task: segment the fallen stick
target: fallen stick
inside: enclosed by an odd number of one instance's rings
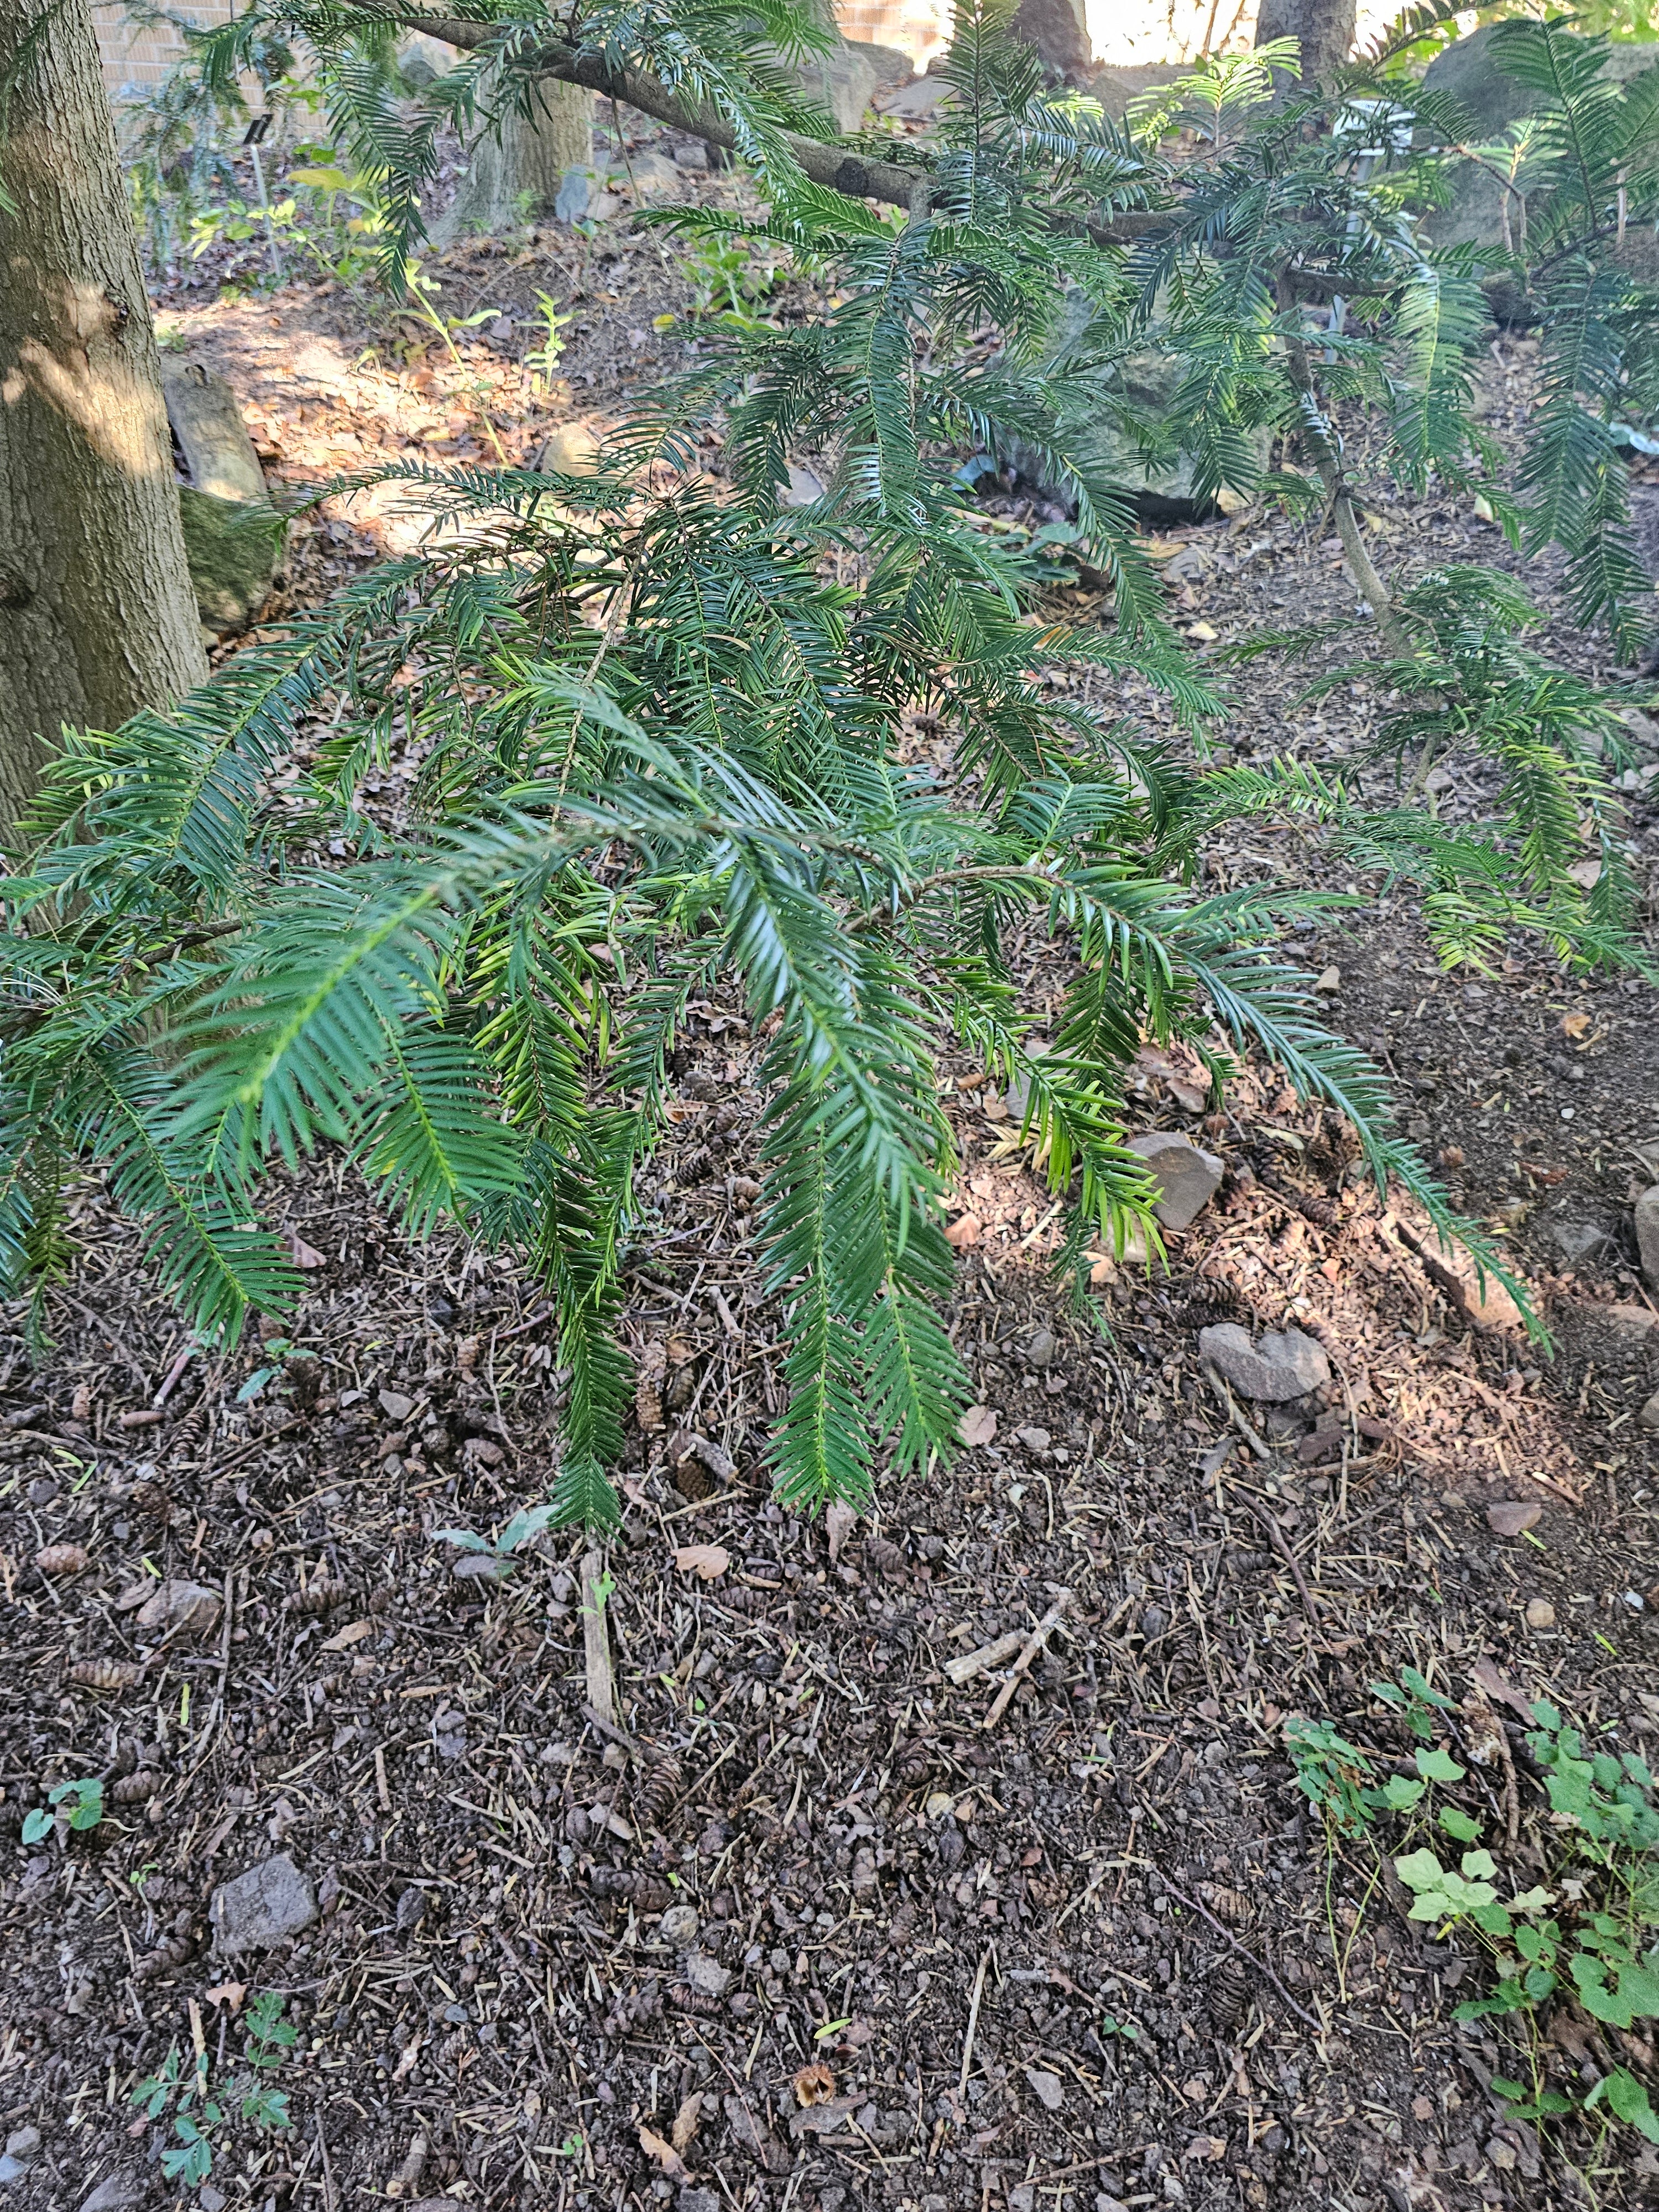
[[[648,1755],[638,1740],[609,1719],[591,1703],[585,1703],[581,1709],[585,1717],[598,1732],[628,1752],[630,1756],[643,1762]]]
[[[1179,1904],[1200,1915],[1241,1958],[1255,1969],[1273,1987],[1294,2014],[1316,2032],[1323,2033],[1325,2023],[1311,2015],[1297,2002],[1279,1977],[1261,1960],[1238,1942],[1213,1914],[1200,1903],[1188,1898],[1171,1883],[1159,1870],[1164,1890]]]
[[[979,1674],[1005,1663],[1019,1651],[1026,1639],[1021,1632],[1012,1632],[991,1643],[945,1662],[943,1671],[954,1686],[961,1687]]]
[[[1027,1639],[981,1725],[986,1730],[994,1727],[1000,1719],[1022,1676],[1025,1674],[1054,1629],[1059,1626],[1070,1603],[1071,1591],[1062,1590]]]
[[[587,1703],[592,1718],[611,1731],[617,1728],[614,1669],[605,1617],[606,1593],[600,1588],[605,1571],[604,1554],[595,1549],[582,1556],[580,1571],[581,1613],[583,1625]]]
[[[980,1960],[971,1995],[969,2013],[965,2031],[957,2090],[959,2099],[964,2094],[970,2074],[974,2046],[985,1978],[993,1947],[988,1944]]]

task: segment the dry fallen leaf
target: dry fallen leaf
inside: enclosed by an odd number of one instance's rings
[[[675,1566],[682,1573],[695,1571],[700,1579],[711,1582],[725,1573],[730,1565],[730,1553],[725,1547],[714,1543],[680,1547],[675,1553]]]
[[[961,1442],[969,1448],[990,1443],[997,1433],[998,1416],[993,1409],[981,1404],[967,1408],[961,1419],[958,1432]]]
[[[641,2123],[638,2130],[640,2147],[657,2166],[664,2178],[673,2182],[683,2182],[688,2178],[687,2170],[678,2151],[670,2143]]]
[[[813,2062],[803,2066],[793,2076],[793,2087],[799,2105],[804,2107],[823,2104],[833,2099],[836,2094],[835,2076],[828,2065],[821,2062]]]
[[[1575,1040],[1583,1037],[1590,1029],[1590,1017],[1583,1012],[1573,1012],[1565,1016],[1561,1024],[1562,1031],[1570,1038]]]
[[[1534,1502],[1513,1501],[1498,1501],[1487,1505],[1486,1518],[1493,1533],[1504,1537],[1516,1537],[1532,1528],[1541,1517],[1541,1506]]]
[[[704,2100],[702,2093],[693,2092],[682,2103],[676,2115],[672,2130],[672,2140],[674,2150],[684,2153],[697,2132]]]
[[[238,1982],[227,1982],[210,1988],[204,1992],[204,2002],[215,2005],[223,2002],[228,2004],[233,2015],[240,2011],[246,1993],[247,1984]]]
[[[944,1232],[947,1243],[956,1249],[972,1249],[979,1244],[982,1237],[983,1225],[978,1217],[970,1213],[962,1216],[949,1224]]]
[[[826,1516],[829,1554],[831,1565],[837,1563],[842,1550],[857,1520],[857,1514],[851,1507],[841,1503],[834,1503],[828,1507]]]
[[[313,1271],[325,1265],[325,1255],[309,1244],[296,1231],[290,1228],[287,1237],[294,1265],[303,1271]]]
[[[374,1623],[370,1619],[362,1619],[349,1624],[320,1644],[319,1650],[331,1652],[341,1651],[361,1641],[372,1632]]]

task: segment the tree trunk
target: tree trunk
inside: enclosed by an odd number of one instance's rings
[[[581,87],[543,77],[529,88],[535,113],[529,117],[515,109],[501,119],[499,139],[487,131],[472,148],[470,172],[453,203],[434,229],[435,240],[441,245],[468,234],[501,235],[529,217],[532,221],[551,210],[567,169],[589,167],[592,161],[592,94]],[[521,196],[528,201],[527,210],[520,210]]]
[[[112,728],[143,708],[168,705],[208,673],[185,549],[154,331],[87,0],[0,0],[0,69],[15,76],[0,170],[14,208],[0,210],[0,819],[9,823],[33,793],[61,723]]]
[[[1356,0],[1261,0],[1255,42],[1259,46],[1278,39],[1294,38],[1299,42],[1302,85],[1331,84],[1337,69],[1352,57],[1356,34]]]

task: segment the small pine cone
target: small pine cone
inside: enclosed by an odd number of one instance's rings
[[[1250,1910],[1249,1901],[1245,1893],[1237,1889],[1220,1885],[1206,1883],[1199,1885],[1198,1894],[1218,1917],[1237,1926],[1249,1919]]]
[[[676,1984],[668,1990],[668,2003],[676,2009],[705,2017],[718,2016],[724,2009],[722,2000],[706,1991],[696,1989],[688,1984]]]
[[[66,1542],[46,1546],[36,1553],[34,1564],[40,1571],[49,1576],[64,1576],[79,1574],[88,1565],[89,1555],[84,1546]]]
[[[641,1826],[659,1829],[683,1790],[683,1774],[678,1759],[665,1756],[654,1759],[634,1792],[634,1807]]]
[[[872,1535],[866,1540],[864,1547],[866,1559],[875,1572],[885,1578],[891,1579],[904,1575],[911,1564],[902,1549],[879,1535]]]
[[[598,1895],[625,1900],[642,1912],[663,1911],[672,1902],[672,1892],[665,1882],[643,1868],[635,1867],[618,1869],[595,1867],[589,1875],[590,1885]]]
[[[142,1679],[142,1668],[135,1662],[105,1658],[76,1662],[69,1668],[69,1681],[79,1686],[112,1691],[134,1687]]]
[[[349,1601],[351,1595],[350,1586],[343,1582],[319,1580],[285,1601],[285,1610],[305,1616],[319,1615]]]
[[[140,1956],[134,1964],[135,1978],[144,1979],[154,1978],[182,1965],[191,1956],[195,1948],[193,1942],[188,1935],[167,1936],[153,1950]]]
[[[662,2008],[662,1996],[659,1984],[653,1978],[647,1981],[637,1993],[619,1998],[603,2024],[603,2033],[611,2039],[619,2040],[659,2015]]]
[[[108,1793],[114,1802],[125,1805],[143,1802],[154,1796],[161,1785],[161,1777],[151,1771],[141,1770],[114,1783]]]
[[[1250,1979],[1248,1968],[1237,1954],[1230,1953],[1212,1972],[1209,1984],[1209,2003],[1212,2020],[1218,2029],[1224,2033],[1232,2031],[1243,2019],[1250,2000]]]
[[[172,1502],[167,1491],[159,1482],[148,1479],[142,1479],[134,1483],[130,1498],[131,1504],[137,1510],[152,1514],[165,1522],[172,1516]]]
[[[908,1789],[917,1787],[934,1766],[936,1754],[933,1746],[916,1740],[902,1746],[893,1769],[893,1778],[901,1788]]]

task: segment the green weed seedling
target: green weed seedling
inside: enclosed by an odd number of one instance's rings
[[[556,1508],[549,1503],[514,1513],[495,1539],[489,1539],[466,1528],[447,1528],[433,1531],[434,1540],[452,1545],[459,1550],[492,1558],[504,1574],[517,1564],[517,1554],[539,1537],[555,1518]]]
[[[1508,2016],[1531,2031],[1540,2008],[1560,1990],[1568,1989],[1584,2013],[1610,2029],[1627,2033],[1659,2017],[1659,1815],[1652,1773],[1635,1753],[1586,1753],[1582,1737],[1552,1705],[1541,1701],[1531,1709],[1538,1726],[1528,1744],[1540,1770],[1565,1851],[1554,1887],[1536,1886],[1504,1901],[1498,1893],[1495,1862],[1483,1849],[1466,1851],[1454,1870],[1426,1846],[1395,1858],[1395,1871],[1414,1896],[1410,1917],[1434,1925],[1441,1936],[1465,1923],[1493,1958],[1499,1976],[1493,1990],[1456,2008],[1458,2021]],[[1645,2086],[1624,2067],[1613,2067],[1585,2098],[1583,2111],[1603,2112],[1659,2143],[1659,2120]],[[1571,2112],[1574,2102],[1562,2093],[1494,2076],[1493,2086],[1522,2118],[1533,2120]]]
[[[58,1784],[49,1791],[50,1811],[37,1807],[26,1815],[21,1832],[25,1845],[44,1841],[61,1821],[70,1831],[88,1831],[100,1825],[105,1811],[103,1780],[94,1777]]]
[[[246,2041],[242,2069],[233,2077],[227,2092],[212,2088],[204,2052],[190,2066],[175,2042],[155,2073],[137,2084],[129,2102],[154,2123],[171,2109],[178,2146],[162,2150],[160,2161],[165,2178],[196,2188],[210,2178],[216,2156],[215,2133],[223,2126],[230,2106],[241,2123],[262,2132],[283,2132],[292,2126],[287,2094],[270,2086],[265,2077],[275,2072],[296,2039],[295,2027],[283,2017],[284,2000],[276,1991],[264,1991],[249,2005],[245,2021]]]

